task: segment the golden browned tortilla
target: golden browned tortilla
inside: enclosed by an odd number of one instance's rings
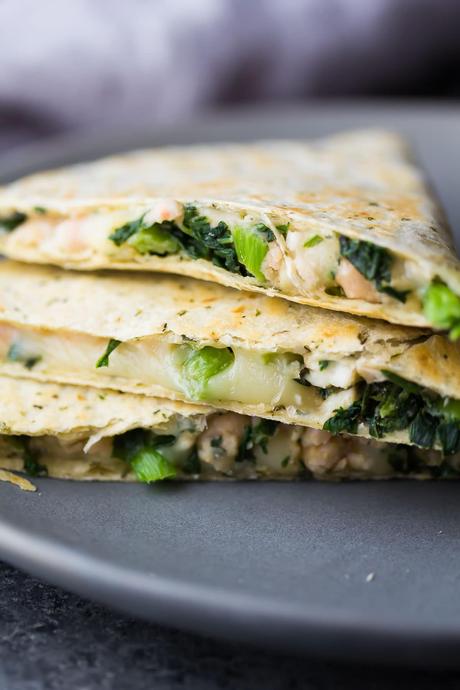
[[[347,435],[334,436],[329,432],[183,403],[101,389],[46,383],[0,376],[0,396],[9,403],[0,410],[0,481],[8,481],[27,491],[35,490],[35,485],[11,472],[20,471],[32,477],[52,476],[66,479],[140,481],[148,483],[166,479],[293,479],[302,478],[333,479],[374,479],[404,476],[421,478],[460,475],[460,452],[444,458],[440,451],[430,451]]]
[[[10,258],[35,263],[45,263],[83,270],[105,268],[171,272],[246,290],[279,296],[305,304],[383,319],[396,323],[450,330],[460,322],[460,304],[446,316],[437,312],[436,296],[428,292],[433,284],[441,283],[455,301],[460,293],[460,266],[444,216],[403,141],[396,134],[373,130],[347,133],[316,141],[277,141],[168,148],[135,152],[58,170],[36,174],[4,187],[0,195],[0,250]]]
[[[28,267],[12,262],[0,263],[0,374],[98,387],[204,404],[244,414],[270,418],[287,423],[380,437],[386,440],[454,450],[460,443],[456,436],[457,403],[460,399],[460,346],[427,330],[398,326],[349,315],[324,311],[255,293],[250,294],[186,278],[170,278],[162,275],[64,272],[54,268]],[[431,428],[434,434],[422,437],[421,428]],[[359,411],[362,400],[367,401],[365,413]]]

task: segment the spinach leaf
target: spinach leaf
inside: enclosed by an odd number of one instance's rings
[[[356,433],[359,423],[365,424],[371,436],[381,438],[395,431],[408,430],[410,442],[422,448],[433,448],[438,440],[444,455],[452,455],[460,450],[460,430],[459,401],[447,398],[443,399],[432,392],[426,390],[415,384],[389,372],[383,372],[393,380],[364,385],[360,400],[355,402],[347,409],[339,408],[332,417],[325,422],[323,428],[332,433]]]
[[[457,453],[460,449],[460,427],[458,422],[450,421],[442,421],[439,425],[437,429],[438,436],[444,455],[451,455]]]
[[[185,251],[193,258],[201,258],[209,260],[216,265],[230,271],[244,276],[248,275],[246,268],[238,259],[232,235],[228,226],[225,222],[221,221],[214,227],[205,216],[200,215],[196,207],[192,205],[185,205],[184,210],[183,226],[185,230],[182,241]]]
[[[370,242],[352,239],[341,235],[339,238],[340,254],[351,262],[355,268],[367,279],[373,283],[378,291],[385,293],[404,303],[409,291],[398,291],[390,286],[391,278],[391,267],[393,262],[393,258],[387,250]]]
[[[138,218],[123,225],[116,229],[109,235],[109,239],[117,245],[115,246],[120,246],[125,243],[125,242],[142,228],[145,227],[144,222],[144,218],[145,214],[144,214]]]
[[[350,433],[357,433],[361,412],[361,401],[355,401],[352,405],[347,408],[340,408],[336,410],[334,415],[326,421],[323,427],[326,430],[334,434],[345,432]]]
[[[434,446],[435,442],[438,424],[438,420],[427,412],[426,410],[420,410],[411,423],[409,429],[409,438],[411,442],[420,447],[430,449]]]
[[[27,215],[21,212],[16,211],[6,216],[0,216],[0,230],[8,232],[13,232],[16,228],[27,220]]]
[[[236,228],[233,236],[228,225],[223,220],[213,226],[206,216],[201,215],[195,205],[187,204],[184,207],[184,216],[181,224],[171,221],[165,221],[147,225],[145,221],[145,214],[134,220],[126,223],[115,230],[108,236],[118,247],[126,242],[141,254],[156,254],[162,256],[183,251],[194,259],[205,259],[224,269],[243,276],[252,275],[263,282],[264,277],[259,269],[268,250],[268,243],[274,240],[275,236],[271,229],[262,223],[246,228]]]
[[[411,393],[400,386],[391,382],[381,382],[367,385],[363,394],[361,414],[363,420],[368,426],[370,434],[378,439],[389,433],[407,428],[414,419],[423,403],[419,396]]]
[[[10,438],[18,452],[23,457],[23,468],[26,473],[33,477],[47,476],[48,472],[46,466],[39,463],[39,452],[36,450],[31,448],[31,437],[23,435],[19,436],[11,436]]]

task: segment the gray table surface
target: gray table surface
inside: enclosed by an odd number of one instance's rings
[[[129,618],[42,582],[0,562],[0,690],[142,690],[146,689],[165,690],[378,690],[433,690],[441,687],[445,690],[457,690],[460,686],[460,674],[437,674],[413,670],[347,666],[277,655],[243,645],[219,642],[164,628]]]

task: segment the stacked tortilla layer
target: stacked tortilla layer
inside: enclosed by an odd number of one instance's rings
[[[441,212],[397,137],[380,133],[348,135],[313,144],[288,142],[144,152],[37,176],[14,183],[0,195],[0,245],[4,253],[19,260],[81,269],[114,268],[112,273],[80,272],[4,261],[0,266],[0,386],[10,404],[1,419],[1,467],[66,477],[162,479],[174,477],[189,478],[456,476],[460,459],[460,350],[455,341],[460,321],[460,271]],[[356,314],[367,314],[384,320],[372,320]]]

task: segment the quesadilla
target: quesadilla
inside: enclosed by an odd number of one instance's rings
[[[0,263],[0,374],[105,388],[203,404],[240,413],[340,433],[346,432],[398,443],[411,443],[423,448],[441,448],[445,454],[454,454],[460,447],[460,348],[447,338],[427,330],[403,327],[335,312],[328,312],[253,293],[246,293],[192,279],[157,275],[85,274],[44,267],[28,267],[8,261]]]
[[[460,333],[460,266],[444,216],[399,136],[375,130],[340,135],[310,143],[302,141],[270,141],[240,145],[199,146],[141,151],[28,177],[5,187],[0,195],[0,251],[11,258],[34,263],[47,263],[75,269],[113,268],[176,273],[324,308],[368,316],[402,324],[448,330],[455,339]]]
[[[11,475],[1,476],[4,470],[22,471],[32,477],[49,475],[62,478],[96,480],[136,480],[147,483],[168,479],[283,479],[306,478],[333,479],[384,478],[396,476],[433,477],[446,478],[460,476],[460,454],[445,457],[439,452],[344,435],[336,436],[326,432],[204,407],[112,391],[0,377],[0,396],[9,403],[0,412],[0,478],[11,479]]]

